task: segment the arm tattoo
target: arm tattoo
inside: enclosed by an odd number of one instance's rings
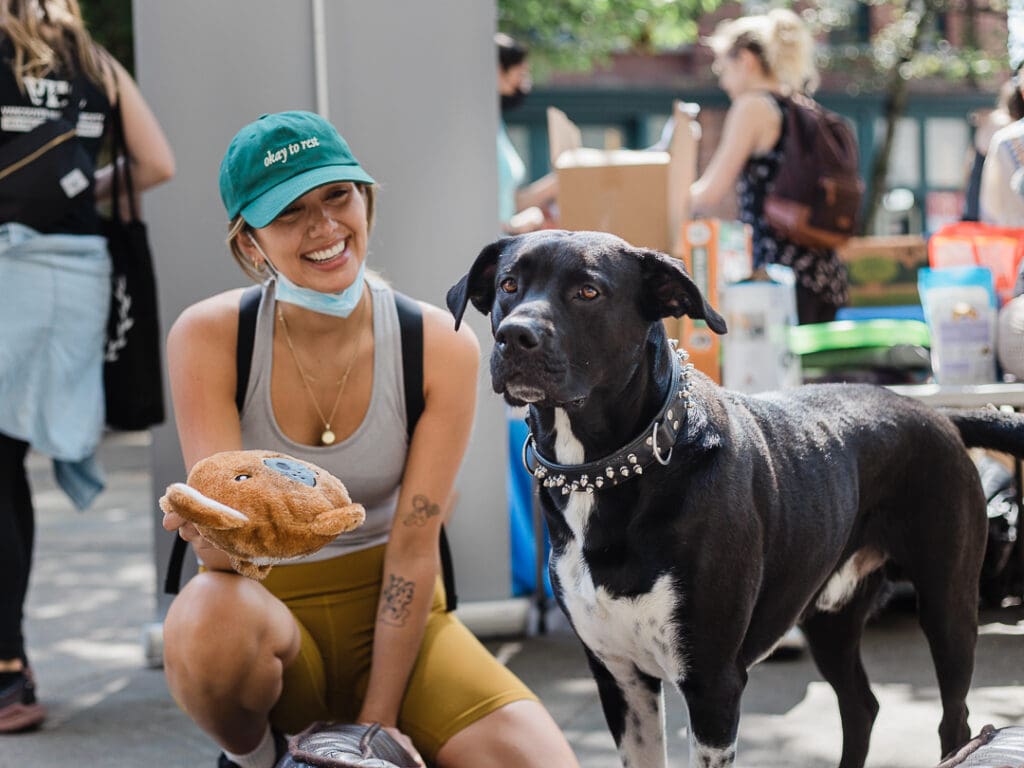
[[[387,586],[383,588],[381,605],[379,611],[379,617],[384,623],[398,627],[404,626],[410,614],[409,605],[414,598],[415,585],[413,581],[391,574]]]
[[[430,501],[425,495],[415,495],[412,501],[413,510],[405,517],[403,522],[407,526],[412,526],[423,527],[431,517],[440,515],[441,510],[439,505]]]

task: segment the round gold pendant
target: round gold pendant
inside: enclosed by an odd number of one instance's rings
[[[324,445],[330,445],[334,443],[336,439],[334,432],[328,428],[324,430],[321,436],[321,443]]]

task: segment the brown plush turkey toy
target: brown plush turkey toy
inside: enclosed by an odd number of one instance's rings
[[[194,524],[206,539],[229,555],[232,565],[240,574],[259,580],[265,578],[272,566],[284,560],[314,553],[341,533],[357,528],[365,519],[364,507],[352,502],[343,484],[324,469],[284,454],[260,450],[243,450],[217,453],[197,463],[189,474],[187,482],[171,484],[159,503],[166,513],[176,513]]]

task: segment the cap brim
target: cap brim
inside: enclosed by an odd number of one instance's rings
[[[261,228],[269,224],[293,201],[315,188],[325,184],[346,181],[370,184],[376,183],[361,167],[349,165],[333,165],[316,168],[297,175],[286,180],[265,192],[259,197],[241,209],[240,213],[248,225],[254,228]]]

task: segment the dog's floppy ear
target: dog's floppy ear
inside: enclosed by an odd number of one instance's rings
[[[668,316],[677,317],[684,315],[705,321],[712,330],[719,334],[727,333],[726,322],[708,303],[697,286],[686,272],[681,261],[650,249],[633,249],[641,266],[643,284],[642,307],[645,313],[649,313],[652,319],[660,319]]]
[[[449,310],[455,318],[455,329],[458,330],[468,302],[472,302],[475,308],[483,314],[489,314],[495,295],[494,277],[499,257],[509,243],[518,238],[501,238],[485,247],[477,257],[469,271],[447,292],[446,300]]]

